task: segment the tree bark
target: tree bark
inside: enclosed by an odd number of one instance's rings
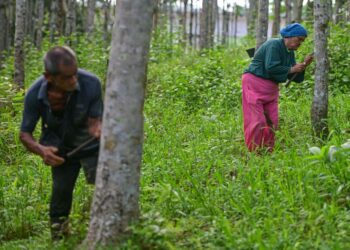
[[[222,13],[222,17],[223,21],[222,22],[222,38],[221,42],[223,46],[226,46],[228,44],[229,26],[229,11],[225,9],[225,4],[224,2]],[[228,3],[227,8],[228,10],[230,6],[230,5]]]
[[[345,20],[345,0],[336,0],[335,3],[334,9],[335,15],[335,24],[341,23],[340,22]]]
[[[8,29],[7,31],[8,26],[8,22],[6,12],[7,0],[5,2],[5,0],[1,2],[0,3],[0,29],[2,32],[0,33],[0,63],[1,61],[2,56],[1,54],[6,50],[7,50],[6,38],[8,34]],[[1,68],[1,64],[0,66]]]
[[[58,8],[58,0],[52,0],[50,10],[51,10],[50,15],[50,41],[52,44],[55,40],[55,38],[58,33],[58,28],[57,24],[58,16],[57,18]]]
[[[288,24],[292,23],[292,7],[291,0],[285,0],[285,12],[286,24]]]
[[[247,30],[248,35],[254,37],[256,34],[256,25],[258,13],[257,11],[258,7],[258,1],[254,0],[249,0],[249,7],[247,23]]]
[[[328,28],[328,24],[331,19],[329,15],[329,11],[331,0],[315,0],[314,3],[314,47],[316,64],[315,77],[315,81],[314,94],[311,112],[312,127],[316,135],[321,138],[326,138],[328,135],[328,126],[327,122],[328,110],[328,83],[329,63],[327,45]]]
[[[272,30],[272,36],[274,37],[279,35],[281,19],[280,13],[281,11],[281,0],[274,0],[274,16]]]
[[[191,47],[193,44],[193,21],[194,15],[193,0],[191,0],[190,7],[190,14],[189,29],[189,43]]]
[[[73,35],[71,34],[76,32],[76,0],[68,0],[68,6],[66,14],[65,29],[65,36],[69,36]]]
[[[89,38],[92,34],[94,30],[94,24],[95,14],[96,0],[88,0],[87,12],[86,25],[86,32]]]
[[[183,0],[184,4],[183,22],[183,43],[186,47],[187,41],[187,16],[188,8],[187,10],[188,6],[188,0]]]
[[[24,56],[24,49],[25,29],[26,7],[26,1],[24,0],[17,0],[16,3],[16,14],[15,35],[14,58],[14,82],[17,86],[18,88],[23,89],[24,89],[25,83]]]
[[[210,48],[213,47],[214,43],[214,36],[215,28],[217,13],[217,0],[203,0],[202,5],[202,11],[200,17],[200,49]]]
[[[293,0],[293,17],[292,19],[294,22],[301,23],[302,19],[303,0]]]
[[[111,0],[104,0],[103,11],[104,9],[104,15],[103,32],[103,38],[107,46],[110,42],[110,35],[109,28],[110,22],[111,16],[110,18],[111,4]]]
[[[259,0],[259,1],[258,22],[256,40],[256,50],[267,40],[268,22],[268,13],[269,1],[267,0]]]
[[[44,0],[37,0],[36,3],[37,20],[36,24],[35,35],[35,44],[36,48],[40,50],[42,46],[42,33],[44,18]]]
[[[107,81],[101,142],[95,192],[93,201],[88,235],[85,242],[89,249],[95,249],[100,245],[106,245],[119,241],[125,232],[128,225],[139,217],[139,203],[140,169],[142,157],[143,131],[143,112],[148,56],[152,27],[153,0],[118,0],[117,5],[117,11],[113,29],[112,40]]]

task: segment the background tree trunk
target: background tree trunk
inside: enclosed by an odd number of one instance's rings
[[[51,1],[50,14],[50,41],[52,44],[55,40],[55,38],[58,33],[58,28],[57,24],[58,16],[57,18],[58,8],[58,0],[53,0]]]
[[[258,22],[256,40],[256,51],[267,39],[268,25],[268,21],[269,1],[267,0],[259,0],[259,1]]]
[[[306,6],[306,20],[310,22],[313,21],[314,11],[314,4],[313,0],[308,0]]]
[[[292,21],[292,7],[291,0],[285,0],[285,13],[286,25],[291,23]]]
[[[65,36],[71,36],[71,34],[76,32],[76,0],[68,0],[68,6],[66,14],[65,29]]]
[[[106,40],[106,44],[107,46],[110,42],[110,35],[109,28],[110,22],[111,16],[110,18],[111,4],[111,0],[105,0],[104,3],[103,7],[104,15],[103,32],[103,38],[105,42]]]
[[[184,4],[183,22],[183,43],[185,47],[187,43],[187,18],[188,4],[188,0],[183,0]]]
[[[4,1],[0,2],[0,31],[1,29],[0,37],[0,64],[2,61],[2,56],[1,54],[6,50],[7,50],[6,38],[8,34],[9,33],[7,29],[8,27],[8,22],[6,12],[7,0],[2,0]],[[0,66],[1,68],[1,64]]]
[[[88,37],[90,37],[92,35],[94,28],[95,10],[96,4],[96,0],[88,0],[87,10],[86,27],[86,32]]]
[[[189,43],[191,47],[193,44],[193,21],[194,15],[193,0],[191,0],[190,7],[190,14],[189,29]]]
[[[202,9],[200,17],[200,49],[210,48],[213,47],[214,43],[214,34],[216,21],[217,11],[217,0],[203,0],[202,5]]]
[[[331,19],[329,15],[329,10],[331,2],[330,0],[314,0],[314,12],[315,16],[314,25],[314,45],[316,65],[314,94],[312,106],[311,110],[311,114],[312,126],[315,133],[318,137],[326,138],[328,135],[328,126],[327,122],[328,108],[328,80],[329,64],[327,46],[328,24]]]
[[[258,5],[258,1],[254,0],[249,0],[249,8],[247,22],[247,27],[248,35],[251,36],[255,36],[256,34],[256,24],[258,13],[257,15]]]
[[[25,20],[25,33],[27,37],[28,38],[29,38],[31,42],[35,43],[35,39],[34,38],[35,34],[35,30],[34,29],[37,17],[35,11],[35,0],[27,0],[26,2],[25,13],[26,11]]]
[[[104,244],[118,241],[131,221],[137,219],[139,215],[139,194],[140,168],[142,157],[143,131],[143,112],[148,56],[152,27],[153,0],[118,0],[117,5],[117,11],[113,31],[112,46],[111,48],[106,91],[101,144],[95,194],[92,207],[89,230],[86,240],[89,244],[89,249],[95,249],[99,243]]]
[[[303,0],[293,0],[293,16],[292,20],[295,22],[300,23],[302,20],[302,14],[303,4]]]
[[[334,9],[335,17],[335,22],[336,24],[340,23],[340,22],[345,20],[345,6],[344,6],[346,1],[344,0],[336,0],[335,3]]]
[[[274,16],[272,30],[272,36],[277,36],[279,35],[281,19],[280,13],[281,11],[281,0],[274,0]]]
[[[24,48],[25,30],[26,8],[26,1],[24,0],[17,0],[16,3],[16,22],[15,26],[16,28],[15,32],[14,61],[14,83],[18,86],[16,87],[24,89],[25,83],[24,59]]]
[[[222,13],[222,38],[221,42],[223,46],[226,46],[228,44],[229,26],[229,12],[225,7],[225,1],[224,3]],[[227,7],[228,10],[230,7],[229,3],[226,7]]]
[[[42,46],[42,33],[44,18],[44,0],[38,0],[36,1],[36,5],[37,21],[35,27],[35,44],[36,48],[40,50]]]

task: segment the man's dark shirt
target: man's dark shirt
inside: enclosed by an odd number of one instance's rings
[[[94,75],[86,71],[79,69],[77,74],[78,78],[78,82],[76,90],[70,93],[63,114],[57,114],[52,111],[49,104],[47,92],[48,88],[48,82],[43,76],[36,80],[27,93],[25,99],[23,117],[21,125],[21,131],[31,133],[33,132],[40,117],[42,124],[42,131],[40,143],[47,145],[57,146],[52,141],[52,135],[63,140],[64,148],[69,151],[87,140],[91,137],[88,132],[88,118],[102,118],[103,106],[101,90],[101,84],[98,78]],[[86,152],[97,151],[99,142],[95,141],[83,149],[82,153]]]

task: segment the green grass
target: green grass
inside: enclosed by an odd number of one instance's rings
[[[349,131],[350,101],[347,93],[338,93],[331,96],[329,110],[330,138],[322,143],[312,136],[310,125],[311,87],[312,79],[308,78],[304,85],[293,85],[288,89],[281,88],[280,109],[280,129],[277,133],[276,149],[273,153],[258,155],[247,152],[243,137],[240,91],[240,75],[249,60],[242,47],[234,49],[220,49],[200,55],[194,53],[165,60],[157,59],[150,64],[145,109],[145,136],[140,199],[141,217],[139,222],[131,226],[132,234],[120,248],[125,249],[350,249],[350,170],[348,156],[340,157],[332,163],[322,158],[310,159],[309,146],[338,146],[350,138]],[[73,235],[67,242],[51,244],[48,227],[48,207],[51,185],[50,169],[37,157],[26,152],[18,140],[19,111],[15,117],[5,113],[1,116],[0,165],[2,172],[0,176],[0,249],[74,249],[84,238],[88,223],[88,207],[92,189],[86,185],[83,176],[79,177],[74,196],[73,212],[71,216]],[[94,48],[79,46],[82,67],[95,71],[103,79],[104,66],[99,60],[89,61],[89,53]],[[41,53],[35,52],[26,59],[34,58],[36,69],[27,69],[27,86],[40,70]],[[102,61],[107,57],[100,48],[95,56]]]

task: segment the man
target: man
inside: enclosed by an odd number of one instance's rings
[[[303,63],[296,63],[295,58],[294,51],[298,49],[307,37],[307,31],[302,25],[295,23],[287,26],[280,31],[282,38],[270,39],[260,46],[255,54],[251,63],[242,76],[242,103],[244,123],[244,132],[245,142],[249,151],[254,151],[260,149],[266,149],[272,152],[275,142],[275,131],[278,127],[278,109],[279,83],[284,82],[288,79],[292,79],[296,82],[302,82],[304,79],[304,73],[306,68],[313,60],[313,56],[307,56]]]
[[[51,227],[51,235],[54,240],[59,239],[68,234],[68,219],[72,203],[73,191],[81,166],[84,172],[88,183],[93,184],[95,179],[98,154],[102,112],[103,107],[100,81],[96,76],[78,68],[77,61],[75,54],[69,47],[58,46],[49,50],[44,58],[45,72],[40,78],[36,80],[27,93],[25,99],[23,117],[21,125],[20,140],[28,150],[40,156],[47,165],[51,166],[53,185],[49,211]],[[40,117],[41,119],[41,136],[38,143],[33,136],[33,132]],[[67,153],[90,140],[86,145],[68,158]]]

